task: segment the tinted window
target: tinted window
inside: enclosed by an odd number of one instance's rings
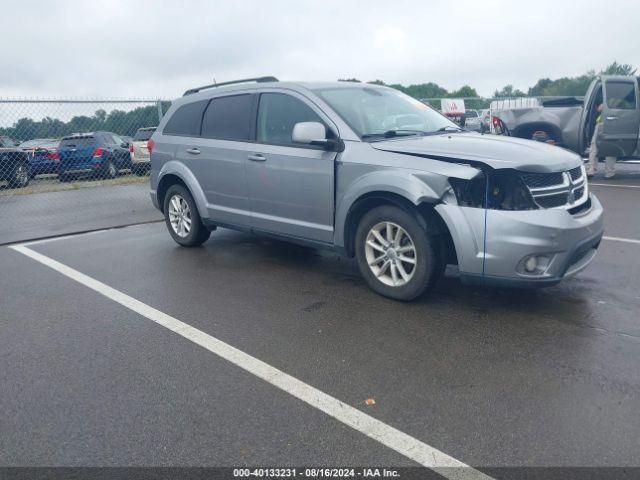
[[[621,109],[636,109],[636,99],[634,83],[630,82],[614,82],[610,81],[606,82],[607,104],[608,108]]]
[[[60,147],[72,147],[70,148],[79,147],[92,146],[94,142],[94,137],[93,136],[89,137],[85,137],[67,138],[63,139],[60,143]]]
[[[208,102],[206,101],[193,102],[182,106],[177,109],[168,121],[163,131],[163,134],[172,135],[199,136],[202,117],[203,112]]]
[[[250,129],[252,121],[253,95],[247,94],[214,98],[209,105],[204,115],[202,123],[202,137],[230,140],[245,141],[250,140]]]
[[[133,138],[133,141],[145,141],[151,138],[155,130],[156,129],[143,130],[141,129],[136,132]]]
[[[257,140],[262,143],[285,144],[292,144],[292,133],[294,125],[299,122],[316,122],[323,123],[319,116],[308,106],[300,100],[289,95],[277,93],[265,93],[260,96],[260,100],[257,127]]]

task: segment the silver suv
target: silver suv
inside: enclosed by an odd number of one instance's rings
[[[595,196],[589,193],[585,172],[580,157],[563,149],[533,141],[466,132],[423,103],[388,87],[354,83],[284,83],[270,76],[191,89],[174,102],[150,140],[151,160],[151,198],[164,214],[168,230],[175,241],[184,246],[200,245],[218,226],[269,235],[312,246],[332,249],[355,257],[365,280],[374,291],[397,300],[410,300],[420,295],[441,276],[447,264],[457,264],[461,280],[466,283],[522,287],[550,286],[584,269],[593,259],[603,233],[603,209]]]

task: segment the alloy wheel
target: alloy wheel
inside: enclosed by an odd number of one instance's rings
[[[172,196],[169,202],[168,214],[170,223],[174,231],[179,237],[183,238],[190,234],[192,222],[191,211],[187,202],[182,196],[176,194]]]
[[[365,254],[368,265],[374,275],[385,285],[399,287],[407,284],[413,277],[417,263],[417,252],[413,241],[405,229],[393,222],[380,222],[370,229],[365,241]]]

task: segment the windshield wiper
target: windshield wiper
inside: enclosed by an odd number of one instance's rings
[[[463,129],[462,128],[449,125],[447,125],[436,130],[434,133],[440,132],[453,131],[463,131]]]
[[[362,135],[362,139],[371,138],[391,138],[399,136],[403,136],[422,135],[427,133],[421,130],[403,129],[396,129],[394,130],[388,130],[384,132],[380,133],[371,133]]]

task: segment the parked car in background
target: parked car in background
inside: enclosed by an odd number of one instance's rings
[[[19,142],[16,141],[9,137],[4,135],[0,135],[0,145],[4,146],[5,148],[9,148],[14,147],[19,145]]]
[[[481,120],[478,111],[473,109],[466,109],[465,114],[465,122],[464,127],[466,130],[480,132],[482,131],[481,124]]]
[[[86,174],[99,178],[115,178],[121,169],[127,169],[131,167],[131,162],[128,144],[120,137],[110,132],[98,131],[94,132],[74,134],[63,138],[60,143],[58,150],[59,160],[59,181],[68,181],[73,175]]]
[[[16,146],[16,142],[11,138],[4,136],[0,136],[0,182],[7,181],[9,188],[22,188],[28,185],[31,176],[30,171],[30,165],[27,153]]]
[[[18,147],[27,153],[29,159],[31,170],[31,178],[41,174],[57,174],[59,167],[58,146],[61,140],[57,139],[32,139],[21,143]]]
[[[148,146],[148,141],[156,130],[156,127],[145,127],[137,130],[129,147],[131,158],[131,170],[138,175],[143,175],[149,172],[150,166],[150,156]]]
[[[485,133],[490,131],[491,123],[490,125],[491,120],[490,109],[481,109],[479,115],[480,115],[481,131],[481,132]]]
[[[546,100],[531,99],[528,103],[521,106],[506,101],[492,102],[491,110],[493,129],[497,133],[555,144],[574,151],[585,156],[594,133],[597,118],[601,117],[603,126],[597,139],[597,151],[602,157],[611,156],[625,159],[640,158],[639,138],[640,130],[640,77],[599,75],[592,82],[584,99],[577,97],[569,97]],[[604,105],[601,114],[596,110],[599,104]]]
[[[417,100],[389,87],[345,82],[311,83],[280,82],[271,77],[194,88],[172,103],[151,140],[151,199],[164,214],[168,232],[180,246],[201,245],[218,226],[272,236],[320,248],[327,248],[356,257],[363,278],[374,291],[394,299],[411,300],[435,284],[448,264],[457,264],[461,280],[466,283],[510,287],[540,287],[553,285],[583,270],[593,260],[603,234],[603,210],[597,198],[589,192],[584,167],[579,156],[566,150],[527,140],[482,135],[466,131]]]

